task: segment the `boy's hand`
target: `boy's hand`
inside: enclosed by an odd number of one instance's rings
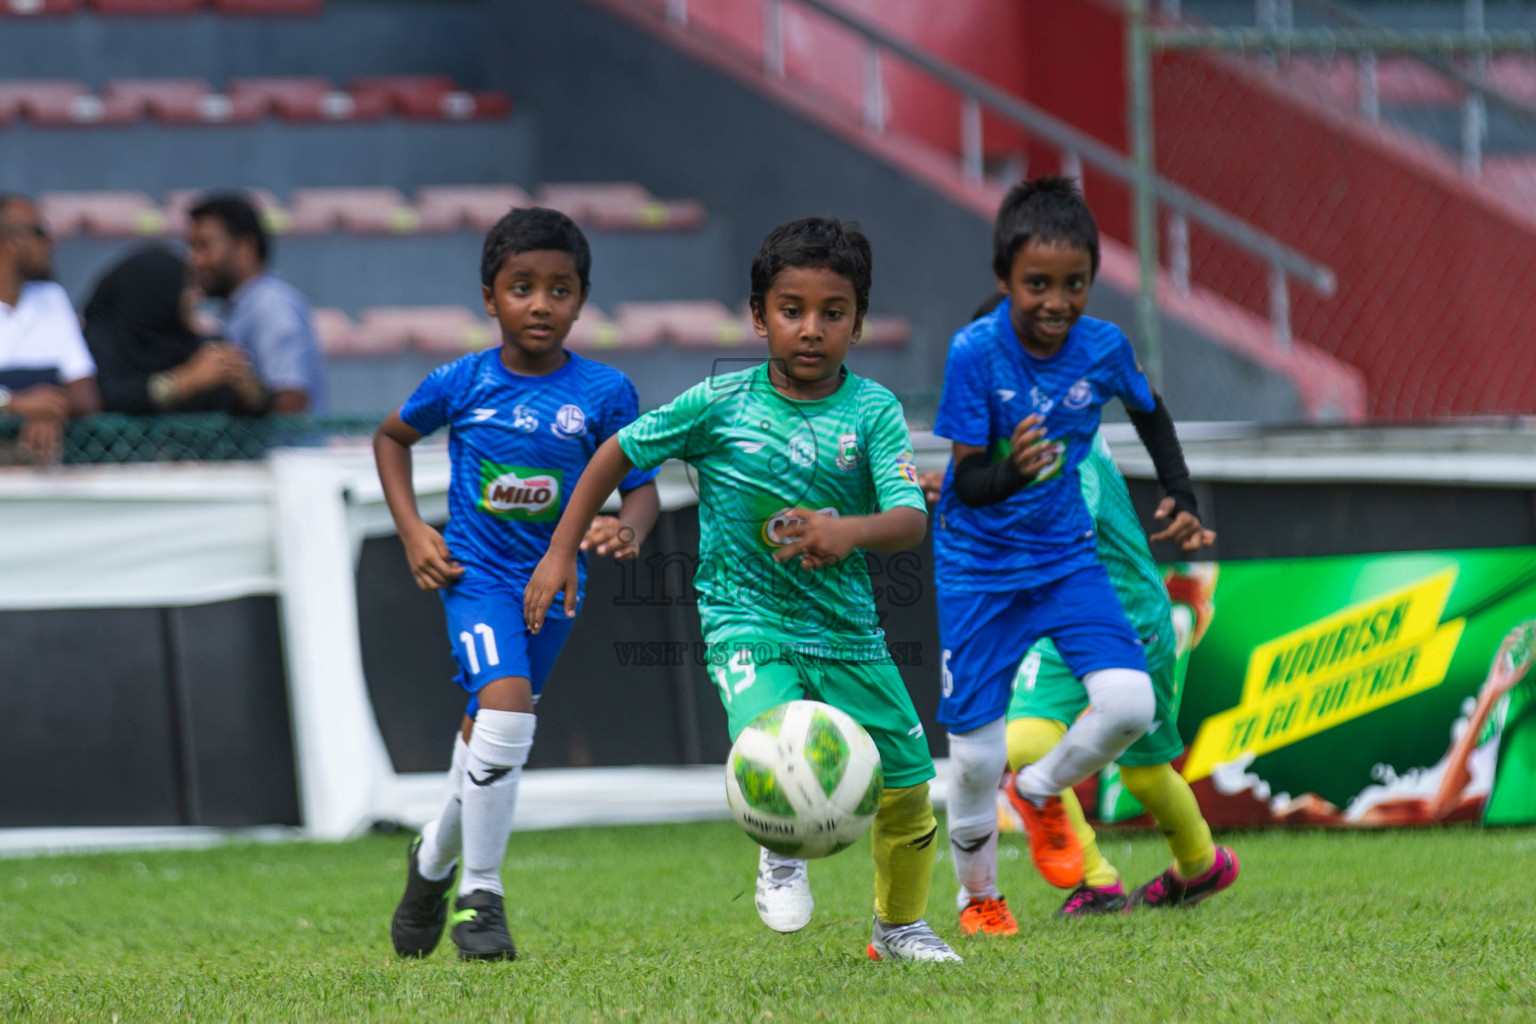
[[[1168,541],[1179,544],[1184,551],[1194,552],[1215,542],[1217,535],[1215,531],[1204,528],[1197,516],[1187,512],[1179,512],[1174,517],[1175,503],[1173,497],[1165,497],[1160,503],[1154,515],[1156,519],[1163,520],[1173,516],[1173,520],[1166,528],[1150,537],[1153,542]]]
[[[581,551],[594,551],[599,555],[612,555],[616,562],[637,558],[640,548],[636,531],[617,517],[601,515],[595,517],[580,545]]]
[[[798,556],[802,569],[813,570],[837,564],[856,548],[856,532],[849,522],[802,507],[795,507],[784,511],[785,523],[778,532],[788,542],[773,554],[774,560],[782,564]]]
[[[1011,457],[1021,475],[1027,480],[1033,480],[1056,460],[1060,453],[1060,445],[1046,440],[1046,430],[1043,417],[1037,414],[1030,414],[1017,425],[1011,439]]]
[[[927,505],[932,509],[938,502],[942,486],[943,471],[929,471],[919,474],[918,483],[923,492]]]
[[[427,591],[447,588],[457,582],[465,570],[460,564],[453,560],[442,534],[428,524],[421,523],[401,535],[411,573],[418,587]]]
[[[577,562],[575,556],[563,557],[551,551],[542,558],[536,567],[524,592],[525,623],[530,633],[537,634],[542,626],[548,609],[557,594],[564,592],[564,609],[568,619],[576,615],[576,602],[579,585]]]

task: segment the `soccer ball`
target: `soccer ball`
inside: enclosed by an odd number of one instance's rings
[[[737,823],[759,844],[782,855],[804,858],[827,857],[852,845],[868,828],[879,807],[884,786],[882,766],[874,740],[848,714],[821,702],[799,700],[779,705],[756,718],[738,736],[727,762],[726,781],[728,804]]]

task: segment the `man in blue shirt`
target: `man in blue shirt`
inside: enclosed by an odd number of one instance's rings
[[[327,408],[322,359],[306,298],[286,280],[267,269],[271,245],[256,208],[243,196],[228,194],[205,198],[192,208],[189,242],[191,265],[199,287],[211,297],[228,301],[224,327],[227,338],[247,351],[256,370],[271,395],[271,413],[324,413]]]

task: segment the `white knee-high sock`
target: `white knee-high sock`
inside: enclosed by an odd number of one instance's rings
[[[1156,711],[1150,677],[1146,673],[1133,669],[1113,668],[1090,673],[1083,679],[1092,707],[1071,726],[1058,744],[1046,756],[1019,772],[1015,783],[1019,793],[1035,800],[1045,799],[1075,785],[1114,760],[1149,727]]]
[[[444,802],[436,818],[422,829],[422,842],[418,852],[418,867],[423,877],[434,881],[443,879],[454,867],[461,851],[462,831],[462,789],[465,764],[468,754],[468,745],[456,729],[451,766],[448,773]]]
[[[957,900],[961,907],[971,898],[987,899],[997,896],[997,808],[998,786],[1007,764],[1006,726],[1003,718],[999,718],[976,729],[963,733],[949,732],[950,769],[947,818],[951,852],[960,889]]]
[[[533,714],[482,709],[477,715],[466,762],[463,790],[463,868],[459,885],[460,896],[480,889],[503,893],[500,871],[511,829],[520,775],[532,745],[537,720]]]

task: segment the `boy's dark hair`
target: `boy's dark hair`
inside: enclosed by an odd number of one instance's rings
[[[567,215],[556,210],[540,207],[515,208],[502,217],[488,232],[484,241],[481,265],[482,284],[488,288],[493,287],[495,278],[508,256],[531,251],[557,251],[569,253],[575,262],[582,295],[586,296],[590,289],[591,252],[588,242],[581,230]]]
[[[1005,298],[1002,292],[994,291],[981,303],[975,309],[972,313],[970,319],[972,321],[983,318],[995,311]]]
[[[259,213],[253,203],[243,195],[236,193],[223,193],[200,197],[198,201],[189,211],[190,218],[195,221],[207,217],[218,219],[233,239],[248,238],[253,239],[258,260],[264,264],[269,260],[270,240]]]
[[[872,277],[872,250],[868,240],[855,223],[820,217],[809,217],[779,225],[766,235],[751,265],[751,307],[759,316],[764,314],[767,293],[778,274],[792,268],[824,268],[848,279],[856,294],[856,317],[861,318],[867,313]]]
[[[1022,182],[1011,189],[1000,206],[995,222],[993,270],[997,277],[1005,280],[1010,276],[1017,253],[1031,240],[1048,244],[1064,243],[1085,249],[1090,253],[1092,273],[1096,276],[1100,261],[1099,234],[1092,214],[1079,187],[1073,179],[1062,176],[1048,176]]]

